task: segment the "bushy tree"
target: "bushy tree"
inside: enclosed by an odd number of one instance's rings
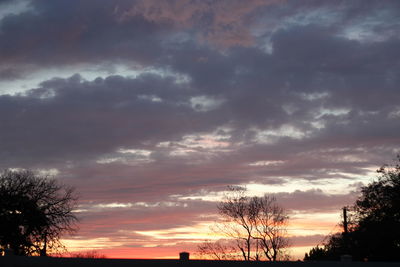
[[[385,261],[400,261],[400,154],[395,164],[391,165],[385,165],[377,170],[379,176],[377,180],[362,188],[361,195],[356,202],[353,208],[353,219],[352,226],[347,234],[337,234],[331,237],[325,245],[323,249],[318,249],[311,250],[305,259],[312,260],[325,259],[339,259],[340,255],[347,254],[351,254],[354,260]]]
[[[224,200],[219,203],[217,207],[222,220],[215,228],[215,232],[224,235],[225,238],[216,242],[205,242],[198,247],[201,255],[217,259],[241,259],[247,261],[259,261],[264,260],[271,261],[275,261],[286,258],[285,250],[288,246],[288,240],[286,237],[286,228],[288,217],[282,207],[278,205],[275,198],[266,195],[262,197],[250,197],[245,194],[245,189],[238,187],[230,187],[229,193],[225,196]]]
[[[77,219],[73,212],[76,203],[76,199],[73,188],[61,184],[49,177],[37,175],[30,171],[26,170],[6,170],[0,174],[0,246],[4,249],[11,249],[17,255],[39,255],[43,256],[47,255],[48,251],[53,251],[61,247],[60,239],[61,235],[67,232],[73,232],[76,228],[75,223]]]
[[[373,182],[362,189],[362,196],[356,201],[355,210],[356,220],[357,224],[352,234],[353,242],[353,246],[358,252],[359,256],[371,260],[400,260],[400,154],[397,163],[393,165],[384,165],[377,171],[380,175],[378,180]]]

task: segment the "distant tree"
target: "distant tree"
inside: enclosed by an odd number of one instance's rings
[[[327,253],[327,252],[326,248],[321,247],[317,246],[313,248],[307,253],[305,253],[304,261],[315,260],[328,260]]]
[[[304,258],[305,261],[320,261],[318,260],[327,261],[335,261],[340,260],[340,256],[343,255],[351,253],[346,249],[346,245],[344,243],[343,233],[337,233],[330,236],[328,242],[326,243],[321,247],[318,246],[313,248],[307,253],[305,253],[305,257]]]
[[[238,256],[237,251],[235,244],[233,244],[232,240],[220,239],[216,241],[207,240],[202,243],[198,246],[198,254],[202,257],[209,259],[218,260],[240,260],[240,256]]]
[[[103,254],[102,254],[95,250],[89,250],[91,251],[79,252],[75,252],[70,254],[70,257],[75,258],[80,258],[97,259],[103,259],[108,258]]]
[[[320,259],[339,259],[340,255],[345,254],[351,254],[355,260],[384,261],[400,261],[400,154],[394,165],[385,165],[377,170],[379,176],[377,180],[362,188],[361,195],[356,202],[353,208],[353,222],[347,234],[336,234],[330,238],[324,247],[323,252],[315,250],[308,253],[307,259],[315,260]]]
[[[230,187],[229,193],[225,196],[224,200],[219,203],[217,207],[223,221],[216,226],[216,232],[225,236],[230,242],[222,246],[219,240],[215,243],[205,243],[199,246],[203,255],[208,255],[217,259],[226,258],[235,259],[240,258],[246,261],[260,261],[262,260],[275,261],[282,259],[286,256],[284,252],[288,246],[288,242],[286,236],[286,228],[288,217],[282,208],[276,203],[276,199],[266,195],[262,197],[248,197],[245,193],[245,189],[238,187]]]
[[[56,180],[46,176],[37,175],[30,171],[26,170],[5,170],[0,175],[0,245],[2,249],[11,249],[17,255],[37,255],[46,256],[49,251],[54,251],[62,247],[60,240],[62,234],[76,230],[75,223],[77,219],[73,212],[76,203],[76,199],[73,189],[64,185],[59,184]]]

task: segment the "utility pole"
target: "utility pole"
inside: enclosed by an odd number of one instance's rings
[[[348,236],[348,224],[347,211],[347,207],[343,207],[343,233],[344,251],[345,255],[342,255],[342,261],[346,261],[349,260],[345,257],[349,257],[350,252]],[[350,255],[350,260],[351,262],[351,257]]]
[[[348,228],[347,215],[347,208],[345,207],[343,207],[343,221],[344,233],[347,237],[348,232]]]

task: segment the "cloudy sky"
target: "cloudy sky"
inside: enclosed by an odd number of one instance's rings
[[[250,195],[274,194],[291,215],[289,232],[292,240],[292,254],[299,257],[310,247],[321,243],[325,235],[337,231],[341,206],[352,204],[360,187],[373,179],[377,167],[392,160],[400,150],[400,1],[226,0],[51,0],[0,0],[0,168],[24,168],[59,177],[67,184],[75,186],[80,197],[77,213],[81,220],[79,233],[64,240],[71,250],[95,249],[110,257],[176,257],[180,250],[196,251],[196,243],[210,237],[208,227],[216,220],[216,204],[228,185],[246,185]]]

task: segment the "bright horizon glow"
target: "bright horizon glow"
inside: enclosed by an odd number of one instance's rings
[[[141,248],[136,248],[126,249],[123,253],[117,252],[123,243],[110,239],[104,238],[89,240],[83,240],[67,239],[67,245],[72,252],[85,250],[89,251],[97,249],[100,254],[104,254],[110,258],[154,258],[161,259],[165,258],[172,259],[177,258],[178,253],[176,248],[181,248],[181,250],[188,251],[192,254],[191,258],[195,258],[197,245],[206,240],[217,240],[226,236],[222,235],[217,235],[209,229],[216,223],[213,221],[206,221],[187,227],[180,227],[162,230],[134,231],[123,232],[127,239],[131,235],[141,235],[143,238]],[[294,193],[301,189],[304,193],[308,190],[321,190],[320,193],[327,192],[331,192],[331,195],[340,194],[346,194],[356,189],[350,185],[354,183],[359,179],[360,182],[368,182],[364,176],[354,177],[354,180],[342,179],[336,180],[336,183],[332,183],[328,180],[325,181],[321,180],[316,183],[312,181],[302,180],[288,181],[284,186],[280,185],[267,185],[252,183],[245,185],[248,196],[262,196],[266,193],[279,195],[279,193]],[[299,212],[289,212],[289,223],[287,229],[288,237],[311,236],[327,236],[341,231],[339,226],[340,216],[340,206],[335,211],[329,212],[315,212],[311,213]],[[148,203],[144,202],[132,203],[116,203],[110,203],[96,204],[91,207],[85,206],[85,212],[90,210],[94,211],[104,209],[123,209],[144,206],[142,207],[153,208],[163,206],[167,207],[172,205],[167,203]],[[204,191],[203,194],[189,196],[174,195],[170,197],[176,201],[197,200],[217,202],[222,200],[224,196],[228,191],[212,192],[208,192]],[[304,255],[313,246],[294,243],[289,249],[292,260],[302,259]],[[162,247],[162,253],[155,255],[151,255],[155,249]],[[260,166],[274,166],[283,162],[272,162],[274,163],[263,164]],[[207,216],[218,218],[218,214],[210,214]],[[318,242],[322,242],[325,239],[320,237]],[[129,153],[127,149],[124,153]]]
[[[138,231],[124,232],[127,238],[131,235],[139,234],[143,236],[143,243],[141,247],[133,248],[126,248],[121,251],[122,242],[114,241],[109,238],[98,238],[90,240],[63,239],[63,241],[68,248],[69,253],[97,251],[99,254],[104,255],[108,258],[147,259],[147,258],[162,259],[176,259],[180,251],[187,251],[191,253],[191,258],[195,259],[197,251],[196,249],[199,244],[206,240],[217,240],[226,236],[222,235],[216,235],[209,228],[215,223],[211,221],[202,223],[189,227],[181,227],[165,230]],[[288,237],[299,236],[312,236],[317,235],[326,236],[342,231],[338,224],[340,219],[340,211],[333,213],[329,213],[291,214],[287,231]],[[303,259],[304,253],[308,252],[310,248],[316,246],[317,244],[311,246],[309,245],[295,244],[288,248],[292,260]],[[160,253],[153,254],[156,248],[161,248]],[[325,238],[319,238],[320,246]],[[314,221],[318,221],[317,225]]]

